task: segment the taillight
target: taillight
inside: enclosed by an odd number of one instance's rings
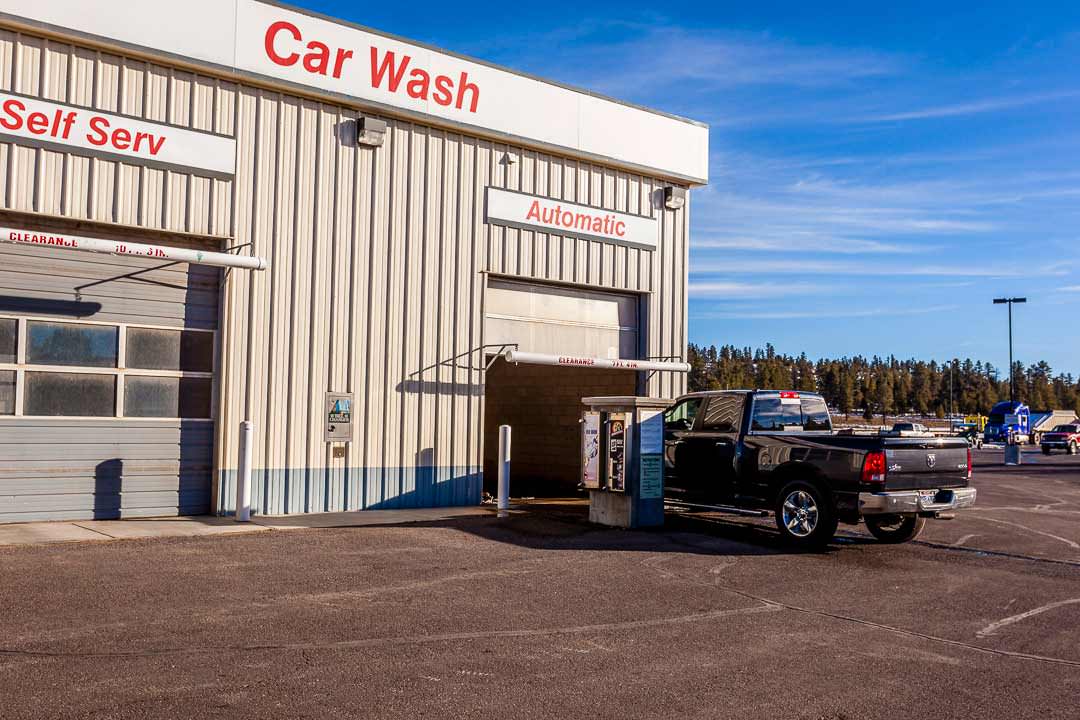
[[[886,455],[884,451],[871,451],[866,454],[862,468],[861,475],[861,482],[864,484],[875,484],[884,485],[886,478]]]
[[[972,454],[971,449],[972,448],[968,447],[967,452],[967,478],[969,481],[972,477]]]

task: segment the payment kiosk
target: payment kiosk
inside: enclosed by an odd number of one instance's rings
[[[582,435],[582,481],[590,494],[590,521],[598,524],[627,528],[658,526],[663,525],[663,411],[672,404],[670,400],[630,396],[583,398]]]

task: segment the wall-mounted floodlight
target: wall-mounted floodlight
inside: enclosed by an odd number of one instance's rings
[[[673,186],[666,186],[664,189],[664,204],[667,209],[672,210],[679,210],[685,206],[687,197],[687,189]]]
[[[356,120],[357,130],[357,144],[372,147],[380,147],[383,143],[387,127],[386,122],[377,118],[365,117],[361,117]]]

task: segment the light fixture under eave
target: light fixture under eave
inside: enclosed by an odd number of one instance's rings
[[[356,138],[358,145],[373,147],[380,147],[383,143],[387,127],[387,123],[380,119],[368,117],[359,117],[356,122],[357,133]]]
[[[679,210],[685,206],[687,197],[687,192],[686,188],[671,186],[664,187],[664,204],[667,209],[672,210]]]

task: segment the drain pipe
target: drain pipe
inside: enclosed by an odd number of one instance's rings
[[[250,522],[251,510],[251,475],[253,422],[246,420],[240,423],[239,458],[236,486],[236,505],[235,522]]]
[[[497,505],[498,517],[507,517],[509,508],[509,486],[511,439],[511,426],[502,424],[499,428],[498,494]]]

